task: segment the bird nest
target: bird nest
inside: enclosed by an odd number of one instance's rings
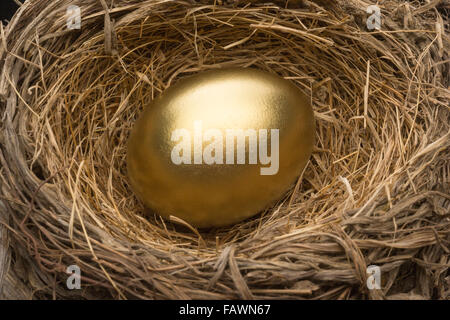
[[[449,99],[449,47],[447,9],[432,2],[382,1],[380,30],[368,30],[366,4],[360,1],[300,1],[264,3],[253,1],[193,1],[81,0],[81,30],[67,29],[67,8],[73,1],[27,0],[1,33],[0,124],[0,230],[3,248],[0,255],[0,287],[12,297],[54,298],[243,299],[312,299],[449,298],[450,189],[449,140],[450,124]],[[316,145],[305,172],[277,204],[254,217],[230,227],[198,230],[178,220],[167,221],[143,206],[131,191],[126,173],[126,141],[135,120],[149,102],[180,79],[197,72],[225,67],[249,67],[269,71],[290,80],[310,97],[316,120]],[[81,289],[67,289],[67,267],[75,264],[81,271]],[[367,284],[369,264],[380,267],[381,289]]]

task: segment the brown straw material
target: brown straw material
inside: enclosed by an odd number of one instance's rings
[[[259,1],[196,1],[81,0],[82,30],[67,30],[65,13],[70,0],[34,0],[25,2],[8,26],[1,29],[0,182],[0,293],[5,297],[51,298],[254,299],[368,299],[393,298],[448,299],[450,295],[450,161],[449,63],[448,8],[439,1],[383,1],[381,31],[366,29],[366,1],[295,1],[264,4]],[[302,178],[278,204],[257,216],[231,227],[211,230],[196,230],[162,218],[142,206],[128,186],[125,163],[126,141],[134,121],[149,102],[176,81],[196,72],[231,66],[259,68],[289,79],[310,96],[317,120],[316,147]],[[77,264],[81,270],[81,290],[68,290],[66,267]],[[369,290],[366,285],[368,265],[380,266],[382,289]],[[16,287],[20,294],[4,289]]]

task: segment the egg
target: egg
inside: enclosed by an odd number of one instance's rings
[[[127,168],[130,185],[137,196],[145,205],[164,217],[175,216],[197,228],[220,227],[239,222],[260,212],[280,199],[296,181],[307,163],[313,149],[315,129],[313,111],[308,98],[291,82],[271,73],[251,68],[229,68],[206,71],[181,79],[146,106],[131,130],[127,146]]]

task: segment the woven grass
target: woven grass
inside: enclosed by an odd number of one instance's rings
[[[0,265],[0,285],[20,280],[32,298],[263,299],[365,299],[398,298],[449,299],[450,231],[450,142],[448,9],[437,1],[382,1],[382,30],[367,31],[365,10],[369,3],[358,1],[292,1],[288,5],[239,2],[149,1],[125,0],[109,1],[27,0],[8,26],[1,29],[0,128],[0,218],[6,255]],[[126,142],[132,125],[147,104],[179,79],[200,71],[231,66],[256,68],[275,73],[291,81],[311,98],[317,124],[316,147],[303,176],[273,208],[232,227],[198,231],[163,219],[143,206],[129,188],[125,166]],[[65,13],[68,4],[82,6],[82,31],[67,30]],[[66,267],[75,264],[82,269],[82,290],[66,289]],[[366,266],[377,265],[381,268],[382,290],[368,290]]]

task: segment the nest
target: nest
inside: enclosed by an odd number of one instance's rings
[[[124,0],[120,1],[81,0],[82,30],[67,30],[66,9],[73,1],[30,0],[23,5],[8,26],[1,29],[0,138],[0,230],[3,247],[0,256],[0,288],[5,296],[36,298],[256,299],[313,299],[446,298],[450,297],[448,268],[450,263],[449,65],[448,11],[436,1],[424,5],[419,1],[382,1],[382,30],[367,30],[367,4],[360,1],[292,1],[288,4],[252,2]],[[305,172],[277,204],[251,219],[227,228],[200,230],[163,219],[140,204],[129,187],[125,165],[126,141],[135,120],[150,101],[180,79],[197,72],[224,67],[250,67],[265,70],[289,79],[311,98],[317,125],[315,149]],[[66,286],[70,264],[81,268],[81,290],[69,290]],[[368,290],[368,265],[381,267],[381,289]]]

